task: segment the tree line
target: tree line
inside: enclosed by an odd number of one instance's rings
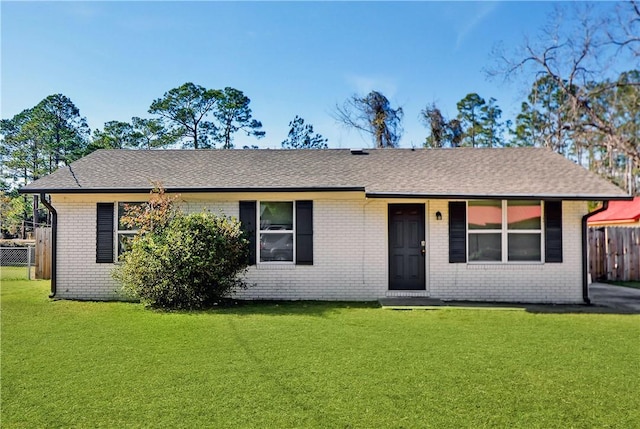
[[[118,121],[107,121],[103,128],[91,131],[76,105],[64,94],[55,94],[47,97],[32,108],[26,109],[11,118],[0,121],[2,173],[2,190],[8,190],[13,184],[25,185],[98,149],[152,149],[174,147],[190,148],[194,149],[220,147],[224,149],[234,148],[234,136],[239,132],[261,139],[265,134],[260,121],[253,118],[249,98],[240,90],[229,87],[220,90],[207,88],[188,82],[166,92],[162,97],[153,101],[147,111],[155,117],[147,118],[133,117],[130,122]],[[288,136],[281,144],[283,148],[325,148],[327,140],[313,130],[313,126],[305,122],[303,118],[296,116],[289,124],[290,130]]]
[[[508,54],[499,49],[494,52],[495,63],[487,72],[488,76],[509,78],[517,75],[531,77],[527,96],[513,121],[502,119],[502,111],[493,97],[486,99],[475,93],[469,93],[456,104],[457,113],[449,119],[435,103],[429,103],[418,115],[427,129],[424,146],[429,148],[536,146],[549,148],[571,159],[619,185],[631,194],[637,194],[640,182],[640,74],[638,67],[612,75],[612,66],[622,57],[640,61],[640,6],[637,1],[615,4],[616,12],[604,18],[587,9],[559,20],[563,25],[546,28],[535,44],[527,40],[516,54]],[[148,118],[133,117],[130,122],[110,121],[92,132],[74,103],[62,93],[49,96],[36,105],[0,122],[1,158],[0,206],[4,229],[9,219],[29,219],[32,208],[25,198],[16,198],[16,187],[24,185],[97,149],[106,148],[151,149],[173,147],[234,149],[234,138],[238,132],[260,139],[265,136],[261,122],[253,117],[249,98],[236,88],[210,89],[188,82],[167,92],[150,104]],[[355,94],[333,110],[336,122],[368,135],[376,148],[398,147],[403,131],[404,109],[400,106],[395,107],[379,90],[362,95]],[[299,115],[289,122],[289,134],[281,144],[282,148],[327,148],[327,140]]]
[[[448,119],[435,103],[428,104],[419,114],[428,131],[424,147],[487,147],[532,146],[547,147],[584,166],[617,184],[631,194],[638,194],[640,187],[640,44],[640,1],[611,4],[605,14],[595,8],[595,4],[577,4],[567,17],[565,9],[557,9],[551,20],[553,25],[545,26],[537,39],[526,39],[515,53],[509,54],[499,47],[493,51],[494,64],[486,70],[489,77],[511,78],[523,75],[528,83],[528,93],[514,122],[501,120],[502,111],[493,97],[486,100],[476,93],[470,93],[457,103],[457,115]],[[373,90],[365,97],[355,95],[341,106],[336,106],[336,119],[343,124],[369,134],[376,147],[396,147],[401,138],[403,113],[402,107],[392,107],[385,96]],[[618,65],[626,60],[631,64],[631,69],[622,71]]]
[[[17,188],[27,184],[98,149],[158,149],[172,147],[190,148],[194,149],[220,147],[224,149],[234,148],[234,136],[239,132],[259,139],[265,136],[261,122],[253,117],[249,98],[240,90],[229,87],[220,90],[207,88],[188,82],[166,92],[162,97],[153,101],[148,110],[149,118],[133,117],[130,122],[113,120],[106,122],[102,129],[90,130],[87,121],[73,101],[63,94],[50,95],[33,107],[26,109],[12,117],[0,120],[0,195],[1,229],[8,234],[24,228],[24,222],[34,225],[40,221],[39,217],[33,218],[33,213],[38,211],[38,205],[29,201],[26,196],[18,196]],[[280,144],[284,148],[327,148],[327,139],[314,132],[313,126],[297,115],[290,123],[288,137]],[[258,148],[254,145],[244,148]]]

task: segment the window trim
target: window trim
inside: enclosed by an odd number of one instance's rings
[[[261,265],[296,265],[297,261],[296,234],[297,229],[296,206],[296,200],[282,200],[278,199],[274,200],[268,199],[270,200],[256,200],[256,207],[256,266]],[[262,234],[285,234],[283,233],[292,234],[292,261],[261,261],[261,251],[260,247],[261,237]],[[292,203],[292,230],[262,230],[261,225],[261,216],[260,209],[262,203]]]
[[[500,229],[485,229],[471,230],[469,227],[469,203],[472,201],[484,201],[482,200],[468,200],[465,202],[466,210],[466,241],[467,249],[466,254],[467,260],[467,264],[482,265],[500,265],[504,264],[515,265],[539,265],[545,263],[545,231],[544,200],[537,200],[540,204],[540,229],[509,229],[508,224],[508,201],[520,201],[515,199],[505,199],[499,200],[495,199],[491,201],[501,201],[501,217],[502,221]],[[508,258],[508,238],[509,234],[540,234],[540,260],[532,261],[510,261]],[[501,238],[501,261],[485,261],[471,260],[469,235],[474,234],[488,234],[490,233],[494,234],[499,233]]]

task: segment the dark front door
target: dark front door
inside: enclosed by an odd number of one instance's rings
[[[388,204],[389,214],[388,218],[389,232],[389,290],[425,290],[425,208],[424,204]]]

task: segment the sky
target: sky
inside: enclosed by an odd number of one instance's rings
[[[314,126],[314,130],[328,138],[330,148],[372,147],[371,139],[339,125],[333,117],[335,107],[354,94],[364,95],[373,89],[382,92],[394,107],[404,108],[404,131],[400,147],[421,147],[428,132],[419,119],[421,109],[434,102],[448,118],[456,115],[456,102],[473,91],[486,99],[496,98],[505,119],[514,118],[528,89],[521,83],[488,78],[484,70],[496,63],[491,51],[498,44],[516,52],[526,36],[532,37],[544,26],[556,3],[550,2],[139,2],[0,2],[1,25],[1,118],[9,118],[51,94],[62,93],[73,101],[94,131],[110,120],[130,121],[132,116],[151,117],[147,112],[153,100],[186,82],[219,89],[229,86],[239,89],[250,98],[254,118],[260,120],[267,135],[262,140],[236,135],[236,147],[255,144],[262,148],[279,148],[289,129],[288,124],[297,114]]]

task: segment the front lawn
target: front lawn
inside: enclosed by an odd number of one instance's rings
[[[28,280],[29,273],[27,266],[0,266],[0,280],[4,281],[7,280]],[[31,277],[35,279],[35,268],[30,266],[31,273]]]
[[[275,428],[298,427],[406,427],[632,428],[640,423],[640,316],[600,314],[534,314],[523,311],[464,310],[406,311],[382,310],[369,305],[318,303],[258,304],[200,313],[163,313],[146,310],[138,304],[52,301],[47,298],[49,282],[2,281],[1,358],[1,422],[3,428],[66,427],[150,427]]]

